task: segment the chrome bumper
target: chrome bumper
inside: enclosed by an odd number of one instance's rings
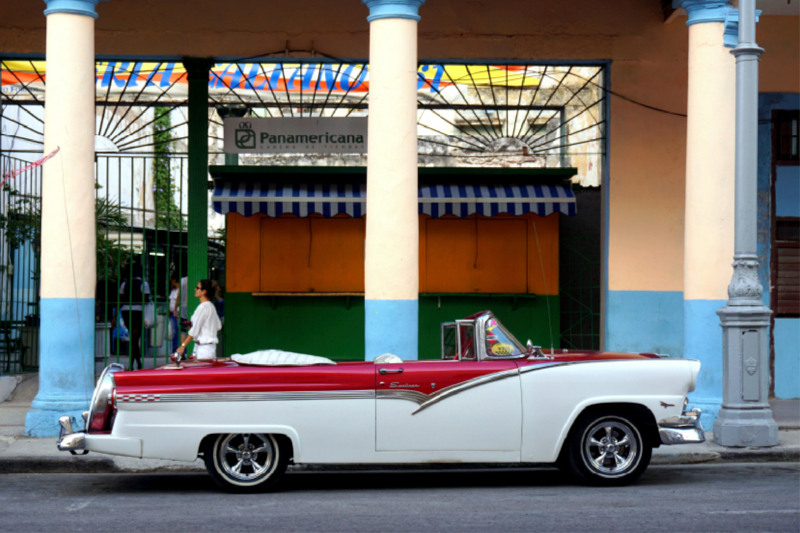
[[[703,428],[700,419],[702,411],[696,407],[689,412],[685,412],[680,416],[669,417],[658,421],[659,433],[663,444],[669,445],[682,444],[692,444],[705,442],[705,437]]]
[[[85,448],[85,432],[73,432],[70,416],[59,417],[60,431],[59,437],[56,443],[59,451],[68,451],[74,455],[78,455],[77,451],[83,451],[82,455],[89,453]]]

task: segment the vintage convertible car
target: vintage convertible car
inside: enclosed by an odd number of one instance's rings
[[[543,351],[529,342],[524,347],[488,310],[442,326],[441,360],[404,361],[388,353],[371,362],[335,363],[327,359],[272,350],[211,361],[172,364],[151,370],[130,372],[113,363],[100,376],[83,431],[73,432],[70,417],[62,417],[58,448],[63,451],[91,451],[126,456],[191,461],[202,455],[211,478],[229,491],[252,492],[274,488],[291,461],[296,464],[499,463],[550,463],[569,470],[590,484],[621,485],[637,480],[649,464],[652,448],[660,445],[704,442],[698,408],[686,413],[687,395],[694,389],[701,364],[694,360],[662,358],[654,354]]]

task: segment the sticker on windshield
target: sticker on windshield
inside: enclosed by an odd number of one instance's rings
[[[515,349],[513,345],[505,343],[497,343],[492,346],[491,350],[494,355],[501,356],[513,355],[515,353]]]

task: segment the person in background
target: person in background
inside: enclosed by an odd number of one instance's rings
[[[192,325],[187,336],[175,352],[183,356],[187,345],[195,340],[194,355],[199,360],[216,359],[216,346],[219,342],[217,334],[222,327],[213,302],[218,298],[219,287],[215,281],[204,279],[199,282],[195,288],[195,297],[199,298],[200,304],[193,313],[191,320]]]
[[[178,302],[180,283],[176,275],[172,274],[170,280],[171,289],[169,295],[169,317],[172,334],[170,354],[175,353],[180,343],[181,332],[178,319],[179,315]]]
[[[142,359],[142,349],[141,342],[143,325],[143,304],[149,303],[150,289],[148,283],[142,279],[143,270],[141,264],[136,263],[130,269],[131,277],[120,285],[120,299],[122,316],[129,331],[129,350],[132,360],[131,367],[135,366],[139,369],[143,368]]]

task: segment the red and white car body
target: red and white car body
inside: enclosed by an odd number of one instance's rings
[[[552,354],[530,346],[524,347],[488,311],[443,327],[442,360],[401,361],[386,356],[374,362],[353,362],[307,366],[255,366],[224,359],[132,372],[107,370],[99,382],[85,432],[74,433],[65,425],[58,447],[66,451],[79,449],[125,456],[193,461],[201,454],[207,458],[226,437],[225,448],[219,448],[218,474],[232,473],[220,484],[234,490],[256,489],[260,484],[236,478],[235,466],[256,478],[257,468],[244,466],[251,458],[259,467],[266,460],[313,464],[482,463],[552,463],[577,469],[582,449],[589,472],[575,472],[588,481],[612,483],[632,482],[646,468],[652,446],[703,441],[698,412],[685,413],[686,395],[694,389],[700,365],[697,361],[661,358],[653,354],[641,354],[556,351]],[[637,462],[614,474],[615,467],[633,453]],[[573,435],[580,424],[589,425],[597,418],[596,429],[586,428],[582,437]],[[272,457],[256,457],[262,448],[272,449]],[[256,435],[254,445],[242,438],[232,440],[236,436]],[[570,442],[576,447],[577,457],[570,457]]]

